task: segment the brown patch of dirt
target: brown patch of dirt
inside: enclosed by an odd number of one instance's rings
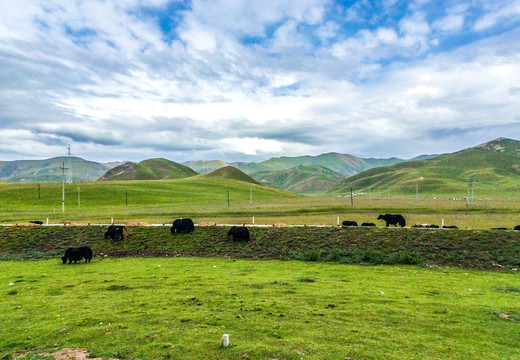
[[[113,358],[90,358],[89,353],[85,350],[68,348],[64,348],[51,354],[47,354],[54,357],[58,360],[120,360]]]
[[[200,226],[215,226],[217,225],[216,222],[212,222],[202,221],[197,225]]]
[[[24,222],[20,222],[18,223],[14,223],[11,225],[16,226],[40,226],[39,224]]]
[[[290,225],[283,223],[276,223],[272,225],[274,226],[272,227],[276,227],[278,228],[283,227],[287,227]]]
[[[293,349],[294,352],[299,354],[302,355],[306,355],[308,352],[302,349],[300,349],[296,348],[298,349]]]

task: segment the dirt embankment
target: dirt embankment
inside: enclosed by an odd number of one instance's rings
[[[66,248],[86,245],[92,248],[96,257],[117,256],[180,256],[225,257],[255,259],[292,259],[310,261],[331,261],[343,263],[386,264],[417,264],[423,266],[446,266],[504,270],[520,268],[520,231],[388,228],[290,227],[250,227],[251,239],[248,243],[238,243],[228,240],[226,227],[211,226],[197,227],[193,233],[171,235],[169,227],[137,226],[127,226],[128,234],[126,239],[117,242],[103,237],[106,227],[92,226],[68,226],[62,227],[30,226],[0,227],[0,259],[6,260],[60,258]]]

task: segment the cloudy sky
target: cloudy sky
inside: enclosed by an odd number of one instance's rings
[[[65,155],[69,143],[73,154],[93,161],[140,160],[161,156],[175,161],[195,160],[260,161],[275,156],[316,155],[331,151],[363,157],[413,157],[421,154],[450,152],[477,145],[500,136],[520,139],[520,0],[409,0],[336,1],[318,0],[16,0],[0,0],[0,160],[39,159]]]

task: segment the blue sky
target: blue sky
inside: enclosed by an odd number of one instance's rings
[[[23,0],[0,2],[0,136],[0,160],[38,159],[64,155],[70,143],[73,154],[94,161],[142,160],[160,156],[176,161],[196,160],[259,161],[275,156],[297,156],[336,152],[364,157],[413,157],[421,154],[452,152],[499,137],[520,139],[520,0],[415,1],[225,0],[206,1],[132,0],[109,1]]]

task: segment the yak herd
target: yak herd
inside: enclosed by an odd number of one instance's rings
[[[66,250],[62,260],[63,264],[69,262],[69,264],[85,259],[85,262],[89,262],[93,257],[93,253],[90,247],[86,246],[77,248],[71,247]],[[194,231],[194,224],[192,219],[187,218],[185,219],[176,219],[173,223],[170,231],[172,235],[179,234],[186,234]],[[238,242],[246,242],[250,240],[250,234],[248,228],[244,226],[232,226],[227,234],[228,240]],[[110,225],[104,235],[105,239],[119,240],[124,240],[127,236],[127,232],[125,226],[119,225]],[[377,219],[385,221],[387,228],[391,225],[405,227],[406,223],[405,218],[399,214],[380,214]],[[345,220],[341,223],[343,227],[354,227],[358,226],[356,221]],[[430,228],[439,228],[439,225],[427,224],[415,224],[411,227]],[[360,225],[366,227],[371,227],[376,224],[365,222]],[[458,226],[441,226],[447,229],[458,229]],[[513,230],[520,230],[520,225],[516,225]],[[506,230],[506,228],[492,228],[495,230]]]

